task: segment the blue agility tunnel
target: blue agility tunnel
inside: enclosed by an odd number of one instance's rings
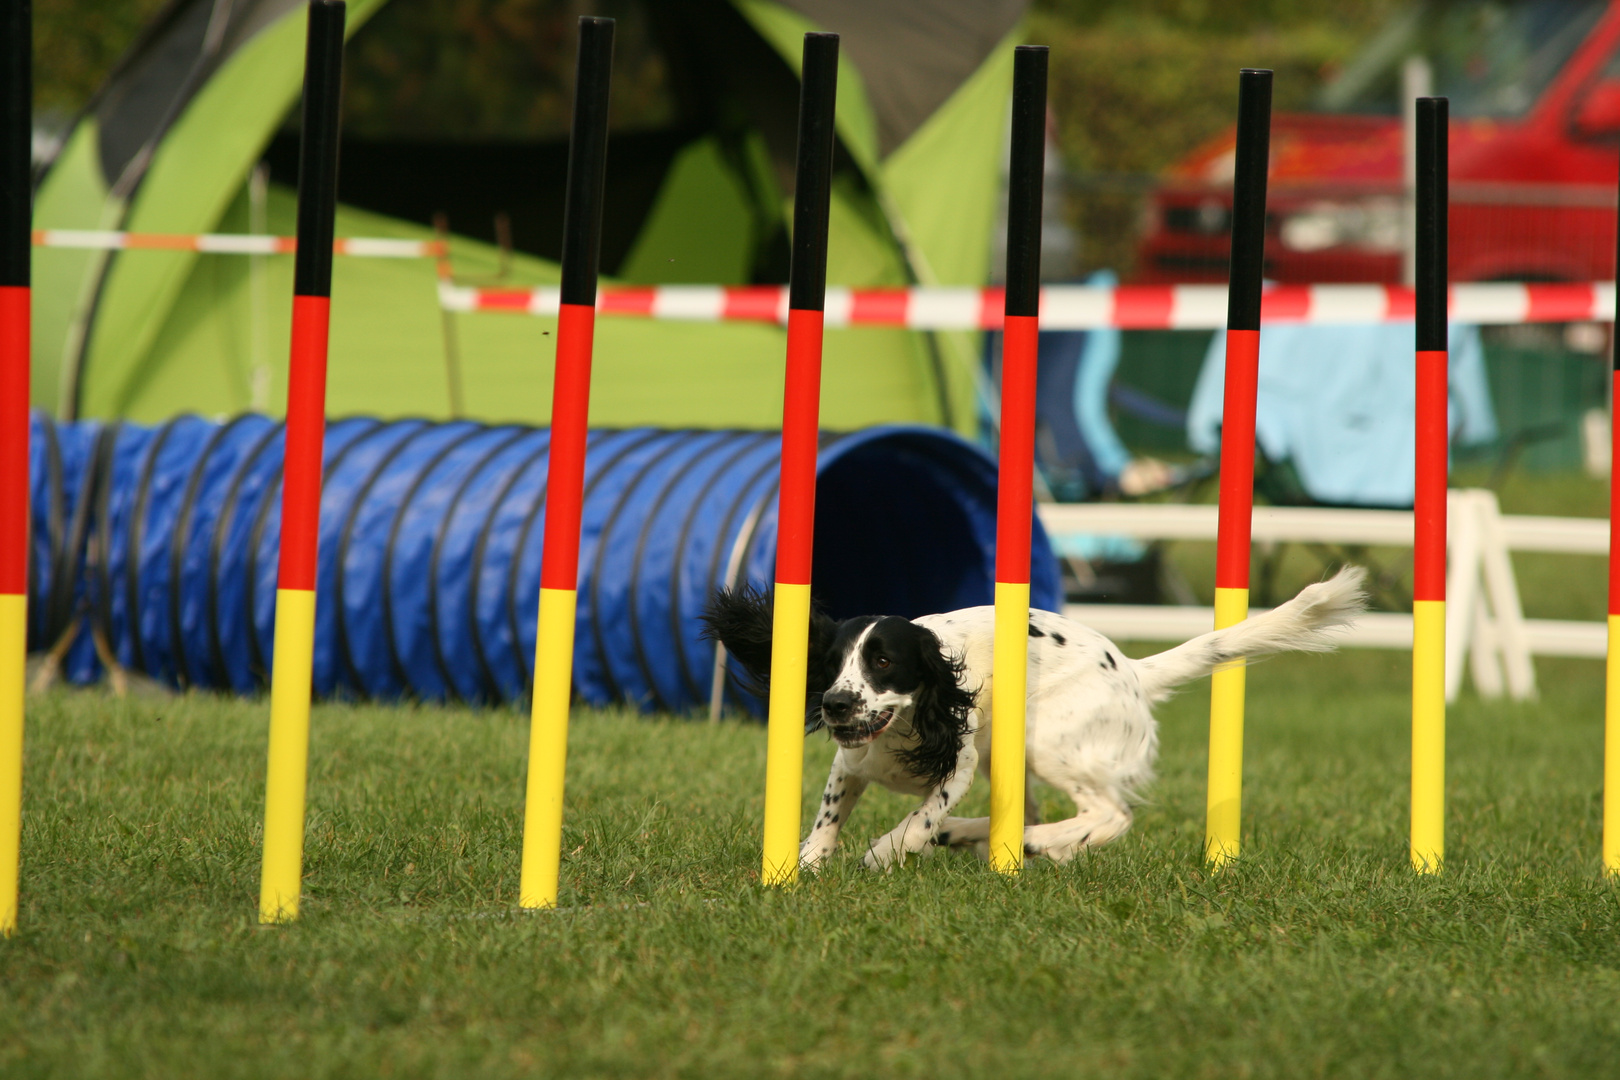
[[[186,415],[158,426],[33,421],[30,648],[65,647],[64,672],[75,683],[101,676],[90,633],[99,632],[123,665],[176,686],[253,692],[266,685],[272,656],[282,457],[281,424],[249,414],[221,423]],[[353,418],[329,422],[325,446],[314,680],[319,696],[500,702],[527,698],[532,672],[549,432],[531,427]],[[739,581],[767,587],[773,577],[780,436],[771,432],[645,429],[593,431],[587,461],[574,678],[577,697],[591,703],[628,702],[644,709],[686,711],[710,701],[715,647],[701,638],[698,618],[714,588]],[[992,602],[996,466],[982,451],[948,432],[915,426],[824,435],[820,457],[814,578],[816,598],[836,618],[871,612],[911,616]],[[1053,610],[1061,603],[1058,569],[1037,520],[1033,540],[1032,603]]]

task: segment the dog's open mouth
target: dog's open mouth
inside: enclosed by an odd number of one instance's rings
[[[851,748],[863,745],[873,740],[885,730],[894,719],[894,709],[887,709],[879,712],[867,714],[862,720],[846,725],[834,727],[829,725],[829,730],[835,740],[842,746]]]

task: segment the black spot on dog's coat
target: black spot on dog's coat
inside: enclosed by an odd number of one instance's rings
[[[1028,628],[1029,636],[1035,638],[1040,638],[1046,636],[1044,632],[1031,623]]]
[[[1054,643],[1060,647],[1066,645],[1066,639],[1060,633],[1053,633],[1051,636]]]
[[[1104,656],[1104,666],[1109,669],[1117,669],[1117,665],[1113,655],[1109,652],[1105,651]]]

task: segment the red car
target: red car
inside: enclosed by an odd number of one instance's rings
[[[1453,280],[1610,280],[1616,267],[1616,187],[1620,169],[1620,0],[1462,0],[1418,6],[1389,27],[1323,91],[1316,112],[1273,117],[1266,273],[1275,280],[1298,282],[1399,282],[1403,275],[1406,197],[1401,106],[1403,73],[1417,56],[1431,74],[1433,92],[1450,98],[1450,270]],[[1234,136],[1230,130],[1176,164],[1152,199],[1136,270],[1139,282],[1224,281],[1227,273]]]

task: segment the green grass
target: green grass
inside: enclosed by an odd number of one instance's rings
[[[1601,666],[1542,661],[1543,701],[1531,707],[1465,701],[1452,712],[1447,870],[1439,878],[1412,875],[1404,851],[1407,686],[1403,654],[1355,653],[1269,661],[1251,671],[1245,857],[1213,879],[1199,867],[1207,690],[1194,687],[1163,709],[1162,776],[1128,837],[1063,869],[1036,864],[1018,880],[1000,880],[970,857],[945,853],[889,876],[867,875],[846,858],[789,893],[759,887],[756,851],[764,741],[759,728],[582,712],[574,725],[561,911],[514,914],[525,720],[514,712],[332,706],[316,708],[304,919],[293,927],[261,929],[254,922],[266,707],[203,696],[140,703],[69,691],[34,700],[29,717],[23,931],[0,947],[0,1075],[7,1077],[740,1076],[1471,1077],[1611,1075],[1620,1021],[1620,895],[1598,875]],[[886,793],[867,798],[850,826],[856,838],[886,830],[906,804]],[[829,753],[821,737],[809,741],[806,800],[814,800]]]

